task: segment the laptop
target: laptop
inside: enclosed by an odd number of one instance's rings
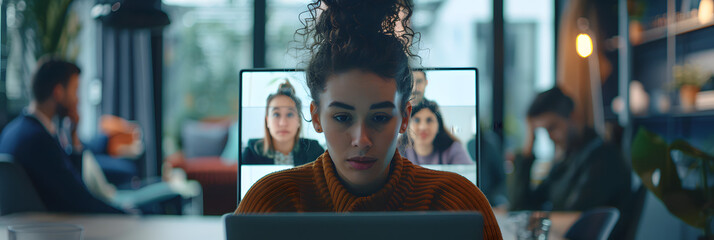
[[[448,239],[470,239],[479,240],[483,238],[483,216],[477,212],[360,212],[356,213],[285,213],[242,215],[227,214],[223,216],[226,232],[226,239],[231,240],[261,239],[270,240],[300,239],[321,240],[331,240],[335,239],[350,240],[363,240],[398,239],[421,240]]]
[[[239,80],[240,88],[238,130],[238,143],[234,144],[238,164],[237,189],[238,204],[253,184],[266,175],[278,171],[294,167],[293,165],[273,165],[245,164],[241,157],[250,140],[263,138],[265,130],[266,97],[277,90],[279,85],[287,80],[294,87],[296,95],[302,101],[302,113],[308,119],[303,119],[300,138],[315,140],[325,149],[325,139],[323,134],[315,132],[309,120],[310,116],[309,107],[311,100],[305,78],[305,72],[300,69],[246,69],[241,71]],[[478,70],[474,68],[422,68],[413,70],[424,72],[423,76],[428,82],[423,92],[424,98],[437,102],[441,110],[445,125],[468,151],[473,164],[454,164],[450,165],[444,164],[421,165],[427,168],[458,173],[479,186],[480,151],[478,142],[480,137],[478,103],[479,98],[478,81]]]

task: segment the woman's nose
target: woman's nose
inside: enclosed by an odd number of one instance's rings
[[[361,149],[366,148],[371,148],[372,144],[367,127],[362,124],[358,125],[357,125],[353,131],[352,138],[352,145]]]

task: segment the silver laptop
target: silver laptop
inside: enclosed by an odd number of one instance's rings
[[[452,239],[474,239],[479,240],[483,238],[483,216],[477,212],[361,212],[359,213],[281,213],[242,215],[227,214],[223,216],[227,239],[232,240],[264,239],[269,240],[301,239],[322,240],[334,239],[355,240],[406,239],[415,240]]]

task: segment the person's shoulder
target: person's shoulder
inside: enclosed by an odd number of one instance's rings
[[[299,142],[302,148],[303,147],[311,149],[322,149],[322,147],[318,141],[313,139],[301,138],[300,137]]]
[[[248,144],[246,144],[250,147],[255,145],[260,141],[264,139],[260,138],[252,138],[254,139],[249,139]]]
[[[254,155],[258,156],[262,156],[259,149],[262,149],[262,145],[260,146],[257,145],[262,144],[262,140],[264,139],[260,139],[256,138],[257,139],[249,139],[247,146],[244,147],[244,154]]]
[[[480,190],[468,179],[456,173],[429,169],[424,168],[419,166],[415,166],[415,182],[421,182],[414,188],[417,193],[419,190],[425,188],[434,190],[435,194],[434,204],[436,204],[436,209],[449,210],[477,210],[482,211],[485,206],[489,206],[488,201]]]
[[[0,142],[8,141],[12,141],[17,143],[32,142],[36,142],[47,137],[51,137],[46,131],[39,121],[28,116],[22,115],[13,120],[3,129],[1,137]]]
[[[465,151],[463,144],[459,141],[453,141],[453,143],[445,150],[450,152],[461,151]]]
[[[319,142],[317,140],[306,138],[299,138],[300,143],[303,144],[318,144],[319,146]]]
[[[440,188],[444,186],[458,186],[459,188],[470,189],[476,189],[476,186],[470,181],[461,175],[451,172],[430,169],[422,167],[417,165],[413,165],[414,169],[415,177],[423,181],[428,185],[435,187]]]

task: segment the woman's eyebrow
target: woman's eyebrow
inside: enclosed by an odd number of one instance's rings
[[[329,104],[328,107],[334,107],[341,108],[349,110],[355,110],[355,107],[344,103],[335,101]]]

